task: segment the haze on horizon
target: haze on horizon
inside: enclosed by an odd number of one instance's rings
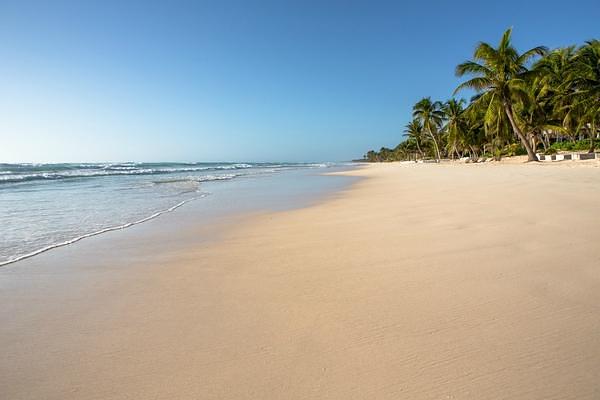
[[[506,27],[514,26],[514,42],[520,50],[538,45],[556,47],[579,43],[596,36],[600,9],[595,1],[575,0],[567,5],[577,13],[567,16],[560,2],[511,0],[499,3],[466,1],[461,4],[438,1],[430,2],[424,16],[422,2],[375,2],[307,1],[299,3],[260,1],[251,5],[243,1],[176,2],[110,1],[85,4],[77,1],[3,1],[0,7],[0,162],[185,161],[332,161],[359,158],[369,149],[398,144],[413,104],[424,95],[443,100],[448,99],[459,80],[454,76],[455,65],[469,58],[476,43],[481,40],[496,43]],[[556,24],[564,18],[576,18],[578,23]]]

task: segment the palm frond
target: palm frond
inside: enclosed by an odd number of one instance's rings
[[[538,56],[543,56],[547,54],[548,52],[548,48],[544,46],[537,46],[523,53],[517,58],[516,62],[521,65],[524,65],[528,63],[533,57]]]
[[[488,76],[492,74],[489,68],[483,65],[473,61],[467,61],[460,64],[456,67],[455,71],[455,75],[460,77],[466,74]]]
[[[493,82],[490,79],[482,77],[476,77],[462,83],[454,90],[453,95],[455,95],[462,90],[467,89],[472,89],[479,92],[484,90],[493,86]]]

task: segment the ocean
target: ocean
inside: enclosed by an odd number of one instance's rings
[[[191,202],[208,214],[227,203],[230,209],[245,210],[254,198],[253,206],[282,207],[288,206],[292,198],[308,193],[321,193],[331,188],[335,180],[323,180],[318,178],[321,172],[350,168],[348,164],[328,163],[106,163],[54,164],[0,164],[0,266],[15,262],[93,236],[146,222],[182,207]]]

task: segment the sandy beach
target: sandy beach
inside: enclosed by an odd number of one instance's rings
[[[0,269],[0,399],[598,399],[600,395],[600,169],[596,163],[436,165],[391,163],[371,165],[346,173],[363,177],[350,187],[307,208],[245,216],[225,225],[169,232],[172,242],[148,235],[128,242],[130,246],[111,247],[109,239],[94,239],[29,260]],[[218,239],[200,240],[202,229],[219,229]]]

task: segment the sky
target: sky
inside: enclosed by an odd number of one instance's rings
[[[413,104],[424,96],[446,101],[460,81],[454,74],[455,65],[470,58],[477,41],[497,43],[504,29],[513,27],[513,41],[520,51],[538,45],[553,47],[577,44],[599,36],[600,6],[597,1],[394,1],[122,1],[0,1],[0,162],[196,161],[338,161],[359,158],[368,150],[399,144]]]

